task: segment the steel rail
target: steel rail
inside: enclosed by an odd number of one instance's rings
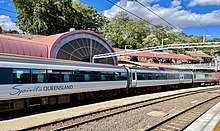
[[[178,120],[182,119],[178,117],[183,117],[180,115],[184,115],[184,113],[188,113],[192,110],[196,108],[198,108],[208,103],[209,102],[210,102],[217,99],[218,101],[220,97],[220,95],[219,95],[214,97],[199,103],[195,105],[190,107],[183,111],[179,113],[178,113],[175,115],[164,120],[165,121],[160,122],[157,124],[145,130],[146,131],[156,130],[160,130],[160,128],[161,128],[165,129],[162,127],[166,127],[164,126],[169,125],[169,121],[170,122],[174,119],[178,119]],[[206,111],[197,116],[194,120],[189,120],[189,123],[184,125],[178,129],[175,130],[183,130],[187,127],[202,115],[212,107],[208,108],[207,107]],[[175,126],[172,127],[175,128]]]

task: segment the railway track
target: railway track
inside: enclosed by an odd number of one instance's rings
[[[155,131],[166,131],[170,130],[175,131],[179,131],[183,130],[196,120],[198,118],[202,115],[218,102],[220,101],[220,95],[215,97],[214,97],[202,102],[198,103],[198,104],[191,107],[163,121],[153,126],[152,127],[145,130],[146,131],[154,130]]]
[[[161,97],[156,98],[143,101],[130,104],[111,108],[98,111],[70,118],[52,122],[41,125],[36,126],[24,129],[21,130],[52,130],[57,131],[74,128],[74,127],[82,125],[89,122],[96,121],[102,119],[118,114],[126,112],[140,108],[163,102],[174,99],[195,94],[202,93],[210,91],[219,90],[220,88],[218,87],[216,88],[199,90],[197,91],[191,91],[177,94]],[[161,125],[156,125],[152,127],[152,129],[154,129],[158,126],[160,126]],[[151,128],[148,128],[150,129],[145,129],[147,130],[151,130]],[[162,125],[164,123],[158,123]]]

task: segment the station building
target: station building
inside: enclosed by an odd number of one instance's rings
[[[86,30],[80,30],[70,29],[70,31],[58,34],[47,36],[41,36],[37,38],[30,39],[26,39],[7,35],[0,34],[0,54],[28,56],[44,58],[48,58],[61,59],[78,61],[91,62],[94,55],[99,54],[110,53],[114,52],[113,48],[110,45],[105,39],[96,33]],[[100,63],[116,65],[118,64],[117,59],[117,57],[109,57],[111,58],[95,59],[95,63]]]

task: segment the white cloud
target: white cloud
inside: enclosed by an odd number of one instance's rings
[[[220,5],[220,0],[191,0],[189,4],[189,6],[203,5]]]
[[[0,15],[0,27],[1,25],[2,29],[7,30],[11,29],[9,30],[16,30],[20,32],[22,31],[20,30],[19,29],[16,25],[16,23],[12,22],[10,17],[6,15]]]
[[[166,20],[173,25],[179,28],[183,27],[194,26],[200,26],[194,18],[185,10],[178,4],[177,0],[173,0],[170,4],[170,7],[166,8],[161,6],[157,4],[155,4],[152,6],[150,6],[150,3],[154,1],[152,0],[150,2],[148,1],[149,2],[145,2],[144,6],[145,5],[152,10],[157,14]],[[132,1],[126,1],[125,7],[122,7],[137,15],[138,16],[147,20],[149,20],[154,24],[164,24],[162,25],[168,24],[162,20],[146,9],[142,6],[137,3],[138,2]],[[192,13],[196,19],[197,19],[204,25],[215,25],[220,24],[220,9],[219,9],[206,14],[202,14]],[[120,11],[122,11],[123,10],[117,7],[118,6],[113,6],[111,9],[104,11],[104,15],[111,18],[112,17]],[[136,17],[128,13],[130,17],[134,17],[132,18]],[[117,5],[120,5],[121,2],[118,2]],[[142,0],[138,0],[140,1]],[[144,0],[146,1],[148,0]]]
[[[177,0],[173,0],[171,3],[172,8],[173,7],[176,7],[182,4]]]

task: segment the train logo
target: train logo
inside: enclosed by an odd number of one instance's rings
[[[31,86],[20,84],[16,84],[18,85],[13,85],[15,86],[11,87],[12,91],[10,94],[11,95],[15,95],[19,96],[24,93],[42,92],[43,90],[44,92],[51,91],[55,91],[64,90],[73,89],[74,86],[72,85],[60,85],[40,86],[39,85],[37,86],[29,87]]]

